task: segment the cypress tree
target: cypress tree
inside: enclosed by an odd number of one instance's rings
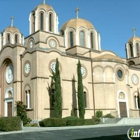
[[[59,66],[59,62],[57,58],[56,61],[55,72],[51,71],[53,72],[53,78],[55,82],[55,86],[54,97],[54,114],[56,118],[62,118],[62,102],[61,87],[61,82],[60,75]]]
[[[81,69],[81,65],[80,60],[77,65],[77,69],[78,81],[78,105],[79,113],[79,117],[84,119],[85,110],[84,106],[85,108],[84,103],[84,98],[83,89],[82,78]]]

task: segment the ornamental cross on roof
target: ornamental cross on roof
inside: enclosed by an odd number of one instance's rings
[[[78,18],[78,13],[80,9],[77,7],[75,11],[76,13],[76,18]]]
[[[132,30],[135,38],[136,28],[132,28]]]
[[[12,15],[11,20],[11,27],[13,27],[14,17]]]

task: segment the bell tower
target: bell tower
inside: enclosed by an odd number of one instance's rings
[[[136,29],[134,28],[132,29],[133,33],[133,37],[129,39],[129,40],[126,44],[126,56],[127,54],[126,58],[127,56],[127,60],[129,64],[130,65],[131,65],[135,66],[140,65],[140,38],[135,35]]]
[[[29,28],[30,32],[29,30],[30,34],[31,34],[39,30],[45,31],[47,32],[51,32],[57,34],[58,34],[58,17],[52,6],[49,5],[45,3],[45,0],[43,0],[43,3],[39,5],[30,13],[29,18],[29,26],[30,30]]]

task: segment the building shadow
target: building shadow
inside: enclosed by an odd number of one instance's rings
[[[72,107],[74,112],[74,116],[77,116],[77,104],[76,95],[77,97],[76,92],[76,88],[75,84],[76,80],[75,81],[75,76],[73,74],[72,83]]]

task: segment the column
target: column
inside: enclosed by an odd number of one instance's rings
[[[138,97],[136,95],[135,98],[136,109],[138,109]]]

